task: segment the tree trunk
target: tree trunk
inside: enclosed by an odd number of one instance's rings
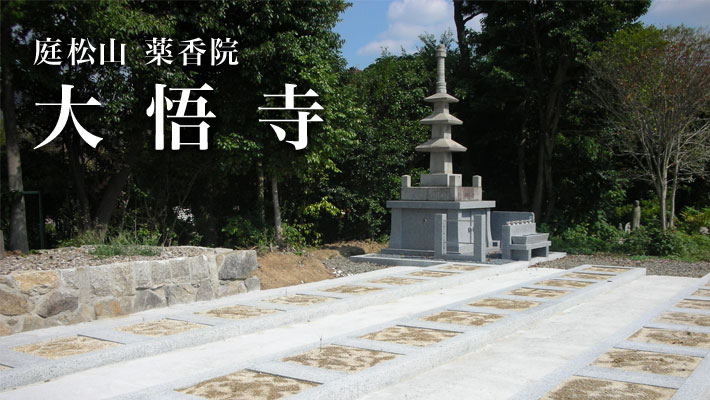
[[[467,20],[464,18],[462,6],[463,4],[463,0],[453,0],[454,10],[454,19],[460,56],[459,63],[459,71],[463,72],[467,71],[470,61],[470,51],[466,39],[465,24]]]
[[[551,155],[547,151],[546,153],[544,170],[545,174],[546,192],[547,202],[546,211],[543,219],[538,220],[540,221],[548,221],[552,215],[556,202],[556,194],[553,181],[552,174],[552,164]]]
[[[11,45],[11,24],[5,22],[2,32],[3,51],[2,64],[2,96],[4,116],[4,126],[6,141],[6,155],[8,167],[8,189],[11,194],[10,199],[10,227],[8,249],[21,251],[23,253],[29,253],[24,198],[22,194],[23,188],[19,142],[15,109],[15,103],[10,60],[7,51]]]
[[[528,185],[527,180],[525,166],[526,161],[525,152],[525,145],[527,138],[527,134],[525,128],[522,127],[519,141],[517,145],[517,161],[518,179],[520,195],[521,204],[523,208],[527,207],[529,203]]]
[[[535,219],[536,221],[540,220],[541,215],[544,185],[544,142],[541,140],[539,144],[538,152],[537,167],[537,173],[535,190],[533,198],[533,211],[535,215]]]
[[[112,176],[105,190],[96,212],[96,225],[102,229],[107,227],[116,208],[117,203],[123,188],[128,180],[130,169],[128,166],[123,166],[116,174]]]
[[[265,202],[265,179],[263,165],[261,161],[257,161],[257,197],[258,195],[257,207],[258,217],[259,215],[260,228],[263,229],[266,227]]]
[[[79,150],[78,135],[72,134],[70,138],[66,142],[66,148],[68,153],[70,168],[81,210],[81,214],[79,217],[79,228],[82,232],[91,228],[91,224],[92,218],[90,208],[90,203],[86,189],[86,185],[83,172],[80,161]]]
[[[674,227],[676,203],[676,196],[679,177],[679,163],[677,159],[676,160],[673,173],[673,183],[671,193],[671,202],[670,219],[669,226],[672,230]]]
[[[274,225],[277,244],[278,248],[283,248],[284,246],[283,232],[282,228],[281,215],[278,192],[278,182],[277,177],[274,172],[271,177],[271,187],[273,208],[274,218]]]
[[[659,204],[659,216],[663,232],[667,231],[667,196],[668,186],[666,177],[660,177],[656,183],[656,188]]]

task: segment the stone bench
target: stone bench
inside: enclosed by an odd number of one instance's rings
[[[536,224],[534,221],[534,214],[530,212],[491,212],[491,228],[493,239],[500,242],[501,255],[502,259],[523,260],[528,261],[533,257],[547,257],[551,243],[548,239],[549,233],[536,233]]]

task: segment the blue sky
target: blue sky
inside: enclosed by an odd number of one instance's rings
[[[409,52],[415,51],[420,44],[418,36],[423,33],[434,34],[437,38],[448,29],[455,33],[453,18],[453,6],[451,0],[350,0],[353,5],[341,15],[341,21],[335,29],[345,41],[342,52],[349,65],[364,68],[374,61],[381,53],[384,47],[394,54],[399,54],[402,48]],[[641,18],[642,22],[660,26],[685,24],[694,27],[710,27],[710,0],[654,0],[648,13]],[[469,28],[480,29],[479,19],[474,19],[467,24]]]

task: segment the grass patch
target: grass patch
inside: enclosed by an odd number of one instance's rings
[[[109,244],[103,244],[97,245],[93,249],[89,251],[89,254],[101,259],[117,256],[157,256],[161,254],[161,250],[156,247],[140,245],[131,245]]]
[[[64,245],[77,247],[82,246],[90,246],[89,254],[101,259],[117,256],[157,256],[161,254],[161,249],[158,245],[158,234],[143,234],[139,235],[132,232],[120,232],[112,236],[101,230],[92,230],[81,234],[62,244]]]

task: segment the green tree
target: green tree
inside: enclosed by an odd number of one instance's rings
[[[103,107],[85,107],[74,111],[81,124],[89,131],[104,139],[96,149],[87,147],[71,124],[67,124],[61,136],[44,148],[33,152],[64,152],[68,163],[68,169],[79,206],[79,227],[83,230],[94,225],[106,227],[109,223],[132,167],[140,157],[146,143],[145,101],[152,96],[150,87],[144,82],[159,81],[175,84],[188,82],[185,75],[175,68],[156,68],[145,64],[143,46],[147,36],[169,36],[173,31],[172,17],[160,16],[160,10],[153,5],[114,0],[103,2],[12,2],[19,11],[18,17],[4,25],[12,30],[14,48],[12,54],[3,54],[3,60],[14,60],[17,73],[15,77],[15,90],[21,93],[18,111],[18,123],[32,147],[42,141],[53,128],[57,120],[59,110],[55,107],[37,107],[36,102],[59,102],[61,84],[72,84],[72,101],[85,101],[94,96]],[[72,66],[65,60],[65,67],[35,63],[35,42],[47,38],[60,39],[63,47],[61,55],[65,59],[71,38],[88,39],[98,49],[94,54],[95,62]],[[98,43],[109,44],[111,39],[126,44],[125,66],[115,63],[99,65]]]
[[[603,40],[625,25],[635,20],[646,11],[650,2],[623,3],[610,1],[596,2],[546,2],[532,1],[524,3],[464,1],[456,10],[461,14],[454,17],[460,19],[479,14],[484,14],[481,33],[466,31],[464,36],[459,28],[458,36],[467,38],[463,46],[472,46],[474,68],[483,67],[507,85],[502,94],[509,97],[500,99],[494,90],[484,100],[494,104],[500,103],[506,110],[507,120],[515,121],[519,132],[512,140],[518,147],[518,176],[522,202],[526,204],[528,188],[524,165],[526,161],[524,155],[528,148],[533,148],[536,155],[535,170],[535,184],[532,196],[532,209],[544,221],[553,213],[558,195],[553,171],[555,148],[565,122],[575,117],[567,114],[570,99],[575,91],[579,89],[584,71],[583,61],[592,50],[594,44]]]
[[[703,175],[710,159],[710,121],[708,117],[710,102],[710,37],[707,33],[684,27],[662,29],[636,26],[619,32],[611,39],[603,44],[589,62],[590,69],[594,78],[590,84],[596,103],[606,111],[606,121],[611,132],[610,141],[621,154],[632,159],[635,167],[631,172],[633,176],[652,184],[659,204],[659,219],[663,230],[674,226],[677,187],[680,181]],[[671,201],[670,218],[668,222],[667,198]]]
[[[238,80],[225,75],[223,88],[234,108],[245,110],[243,115],[234,117],[233,126],[238,127],[219,138],[220,147],[238,160],[225,160],[225,167],[235,172],[254,171],[259,201],[264,200],[264,176],[268,176],[271,183],[274,229],[280,242],[282,198],[288,203],[289,198],[278,185],[287,180],[293,180],[303,190],[316,183],[322,184],[332,172],[337,172],[335,160],[342,156],[351,144],[352,132],[349,128],[358,124],[359,111],[348,91],[342,89],[341,78],[344,68],[344,61],[338,52],[341,42],[337,34],[332,31],[339,15],[348,5],[342,1],[280,2],[246,1],[234,3],[227,12],[227,16],[233,15],[224,31],[244,38],[239,42],[245,47],[240,51],[241,61]],[[317,112],[324,122],[308,124],[308,147],[297,152],[290,144],[278,141],[268,124],[258,122],[259,118],[277,119],[281,118],[294,119],[294,114],[267,112],[255,114],[258,107],[268,105],[263,95],[283,93],[286,83],[297,84],[297,93],[304,93],[312,88],[319,96],[318,101],[325,109]],[[295,140],[296,124],[283,124],[291,140]],[[284,106],[275,103],[270,106]]]

